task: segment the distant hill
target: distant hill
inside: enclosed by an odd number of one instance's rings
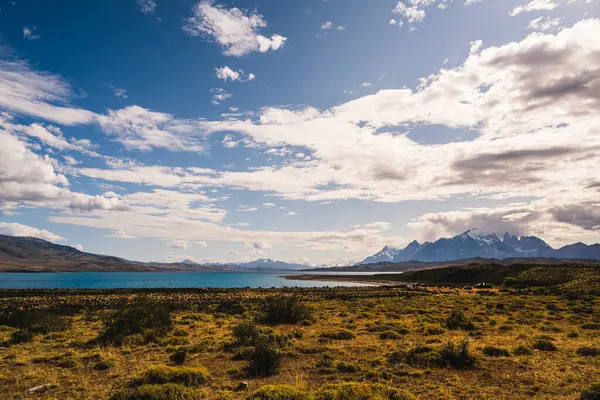
[[[237,264],[243,268],[248,268],[260,270],[302,270],[310,268],[310,266],[304,264],[290,263],[268,259],[264,258],[249,262]]]
[[[192,265],[185,263],[145,263],[125,260],[117,257],[99,255],[83,252],[69,246],[55,244],[45,240],[31,237],[17,237],[0,235],[0,271],[9,272],[136,272],[159,271],[222,271],[235,270],[237,266],[225,265],[202,265],[198,264]]]
[[[484,233],[473,228],[459,235],[449,238],[442,238],[434,242],[420,243],[416,241],[411,242],[408,246],[402,249],[386,246],[379,252],[360,261],[357,265],[370,264],[381,262],[389,262],[398,263],[406,261],[439,262],[462,260],[473,258],[501,259],[510,258],[534,258],[587,259],[600,260],[600,244],[588,245],[581,243],[565,246],[559,249],[554,249],[537,236],[526,236],[518,237],[505,233],[502,240],[495,233]]]

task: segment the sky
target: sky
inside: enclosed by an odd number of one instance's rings
[[[488,232],[539,236],[555,247],[579,241],[592,245],[600,238],[600,0],[191,0],[62,0],[58,1],[0,0],[0,234],[35,236],[90,252],[144,261],[240,262],[260,258],[324,265],[344,264],[364,258],[386,245],[403,247],[413,240],[434,240],[475,228]]]

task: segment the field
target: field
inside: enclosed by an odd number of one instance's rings
[[[271,400],[462,399],[576,399],[598,399],[598,392],[582,391],[600,379],[600,307],[596,296],[581,294],[542,294],[514,288],[487,289],[449,288],[358,287],[354,288],[263,290],[224,290],[0,291],[0,398],[79,399],[260,399]],[[29,395],[26,390],[46,384],[43,388]]]

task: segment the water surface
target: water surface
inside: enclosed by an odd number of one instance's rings
[[[295,274],[289,273],[205,272],[65,272],[61,273],[0,273],[0,289],[49,289],[53,288],[74,289],[102,289],[125,288],[244,288],[300,287],[351,286],[364,286],[363,284],[348,282],[315,281],[288,280],[280,276]],[[352,273],[359,275],[363,273]]]

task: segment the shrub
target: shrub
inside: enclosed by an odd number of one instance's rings
[[[264,322],[271,324],[297,324],[306,320],[312,320],[313,318],[311,310],[296,297],[287,297],[282,296],[265,299],[262,305],[262,309],[264,316]]]
[[[190,345],[191,341],[186,337],[177,336],[173,336],[168,338],[164,340],[163,344],[167,346],[183,346]],[[152,340],[147,340],[150,341],[154,341]]]
[[[419,345],[411,349],[405,353],[404,360],[400,362],[406,362],[408,365],[425,368],[434,367],[442,367],[446,365],[445,361],[442,358],[441,354],[436,350],[431,347],[427,346],[423,346]],[[395,357],[396,361],[400,361],[401,357],[398,353]]]
[[[19,309],[0,313],[0,325],[5,325],[24,330],[30,331],[34,333],[41,333],[46,334],[52,332],[61,332],[67,330],[71,325],[71,321],[69,318],[52,313],[44,313],[27,310]]]
[[[334,358],[327,354],[324,354],[321,359],[317,362],[315,366],[318,368],[332,368],[334,363]]]
[[[244,305],[240,302],[236,301],[224,301],[219,303],[215,310],[216,313],[222,313],[232,315],[239,315],[243,314],[246,310]]]
[[[335,340],[350,340],[355,338],[356,336],[353,331],[346,329],[340,328],[338,329],[330,330],[322,332],[320,336],[321,338]]]
[[[145,334],[147,340],[153,337],[158,337],[165,336],[173,327],[169,311],[164,306],[145,301],[140,301],[116,312],[107,319],[104,330],[97,339],[101,345],[122,345],[125,337],[136,334]]]
[[[444,359],[452,368],[459,369],[469,368],[474,367],[476,361],[474,357],[469,353],[469,341],[465,339],[457,344],[450,342],[447,343],[441,352],[442,359]]]
[[[93,364],[92,369],[100,371],[111,369],[115,367],[116,365],[115,361],[111,359],[102,359]]]
[[[595,383],[590,386],[582,390],[581,394],[580,395],[580,400],[600,400],[600,383]]]
[[[210,381],[211,376],[207,369],[201,366],[191,367],[177,367],[162,365],[159,365],[148,368],[130,382],[130,386],[134,387],[149,384],[153,385],[170,383],[179,384],[186,386],[200,386]]]
[[[517,355],[528,356],[533,354],[532,350],[528,347],[522,346],[517,346],[513,351],[515,355]]]
[[[427,335],[440,335],[445,333],[445,330],[438,326],[430,326],[426,328],[424,332]]]
[[[234,361],[241,361],[239,360],[249,361],[252,357],[256,349],[252,346],[241,347],[231,358]]]
[[[241,346],[251,346],[256,342],[258,337],[261,333],[261,331],[252,320],[246,320],[241,322],[237,325],[232,328],[232,333],[235,339],[237,344]]]
[[[587,330],[600,330],[600,323],[586,323],[582,325],[581,324],[581,328]]]
[[[186,330],[182,328],[178,328],[173,331],[173,336],[180,337],[185,337],[189,336],[189,332]]]
[[[185,350],[180,350],[173,353],[169,356],[169,360],[175,364],[180,365],[184,364],[187,357],[187,350],[183,349]]]
[[[337,370],[343,373],[354,373],[360,371],[360,367],[358,365],[350,363],[343,362],[339,362],[336,366]]]
[[[390,400],[414,400],[417,398],[410,393],[399,390],[386,385],[354,382],[347,382],[345,383],[340,383],[327,385],[319,389],[314,396],[315,400]]]
[[[255,349],[248,363],[247,370],[248,375],[252,377],[261,377],[275,375],[279,372],[281,364],[281,352],[271,344],[267,343],[260,343]]]
[[[255,400],[308,400],[311,398],[307,393],[289,385],[266,385],[261,387],[253,393],[250,397],[250,399]]]
[[[485,346],[483,349],[483,353],[488,356],[493,357],[507,357],[511,354],[505,349],[497,347],[491,346]]]
[[[393,331],[399,334],[406,334],[410,333],[410,329],[404,324],[395,322],[383,322],[379,321],[374,324],[368,327],[368,332],[378,332]]]
[[[33,339],[33,333],[27,330],[17,330],[12,333],[10,337],[10,343],[13,344],[18,344],[31,342]]]
[[[379,339],[388,340],[398,340],[402,338],[402,335],[395,331],[390,330],[382,332],[379,336],[381,338]]]
[[[533,344],[533,348],[542,351],[555,351],[558,349],[557,348],[554,343],[550,340],[546,339],[537,339]]]
[[[459,330],[459,329],[467,331],[471,331],[475,329],[475,324],[466,317],[462,311],[457,311],[455,310],[450,313],[446,320],[446,328],[453,330]]]
[[[196,398],[189,388],[182,385],[169,383],[171,384],[153,385],[142,385],[138,387],[125,389],[118,391],[109,398],[112,400],[191,400]]]
[[[596,356],[600,355],[600,349],[596,348],[588,347],[581,347],[576,350],[576,354],[583,356],[587,356],[589,357]]]

